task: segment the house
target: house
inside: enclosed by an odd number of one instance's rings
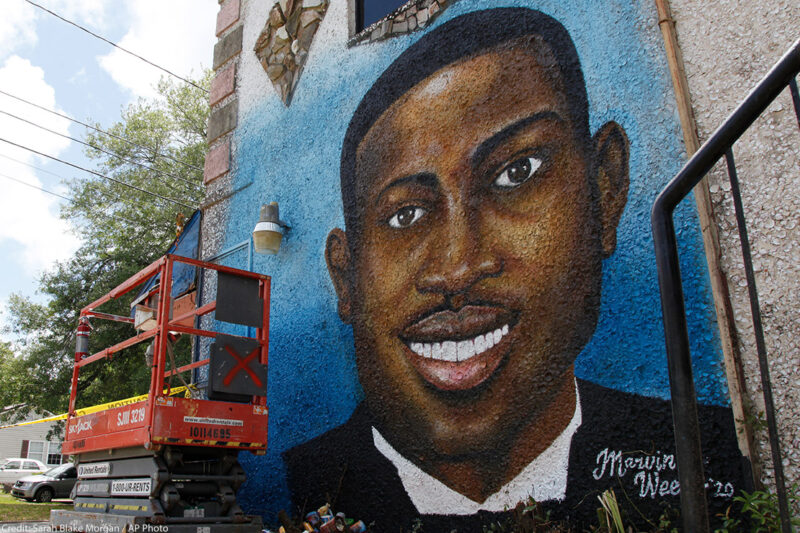
[[[61,439],[57,436],[59,426],[63,426],[63,422],[57,417],[53,417],[51,413],[38,413],[31,410],[24,404],[6,407],[0,413],[0,420],[5,420],[0,427],[0,459],[11,457],[29,458],[38,460],[48,465],[56,466],[65,461],[66,457],[61,455]]]

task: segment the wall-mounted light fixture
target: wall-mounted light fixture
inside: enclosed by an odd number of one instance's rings
[[[253,236],[254,248],[257,253],[268,254],[277,254],[280,248],[283,234],[290,229],[289,225],[279,219],[279,210],[277,202],[270,202],[272,203],[262,205],[260,209],[260,218],[253,231]]]

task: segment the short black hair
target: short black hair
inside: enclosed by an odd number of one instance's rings
[[[588,119],[588,101],[584,78],[575,46],[565,27],[555,19],[539,11],[525,8],[497,8],[471,12],[457,17],[430,31],[409,47],[384,71],[364,96],[353,115],[344,138],[341,156],[340,178],[346,230],[351,234],[350,246],[360,233],[360,225],[355,196],[356,151],[360,142],[380,116],[396,101],[417,84],[437,71],[462,59],[478,55],[483,51],[522,37],[532,35],[539,36],[552,52],[568,94],[567,105],[577,134],[586,139],[590,138]]]

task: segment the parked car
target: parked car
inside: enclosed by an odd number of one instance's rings
[[[11,492],[13,496],[28,500],[35,500],[39,502],[48,502],[55,498],[65,498],[69,496],[77,480],[77,474],[76,467],[70,463],[64,463],[41,474],[26,476],[16,481]]]
[[[24,476],[39,473],[46,471],[50,468],[40,461],[26,458],[10,458],[0,462],[0,485],[10,487],[19,479]]]

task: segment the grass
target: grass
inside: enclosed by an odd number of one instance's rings
[[[50,515],[50,511],[54,509],[63,510],[73,510],[72,503],[40,503],[28,502],[14,497],[9,494],[4,494],[0,493],[0,521],[22,521],[26,520],[35,521],[49,521]]]

